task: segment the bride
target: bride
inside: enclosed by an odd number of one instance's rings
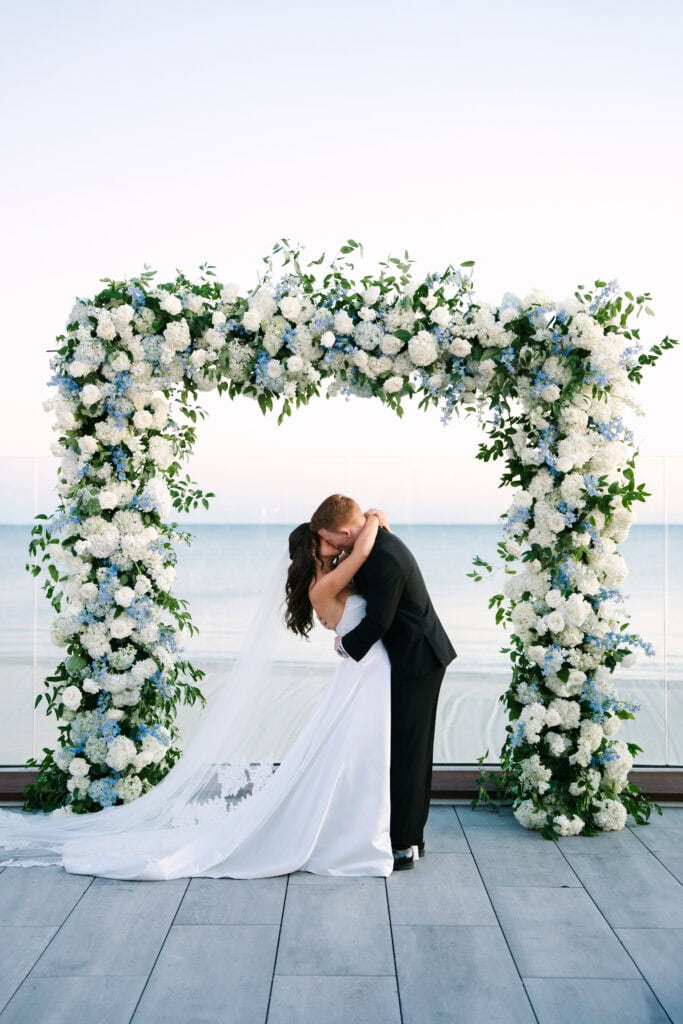
[[[155,788],[133,802],[88,815],[0,813],[0,857],[0,864],[61,864],[68,872],[124,879],[169,879],[188,876],[253,878],[303,871],[324,875],[389,875],[394,867],[389,830],[390,663],[383,642],[377,641],[359,662],[342,658],[306,724],[275,771],[272,766],[234,760],[235,743],[225,738],[252,714],[258,698],[258,681],[267,663],[262,654],[269,638],[258,621],[239,664],[212,714],[207,717],[175,766]],[[295,528],[289,536],[289,565],[286,584],[286,625],[295,634],[308,638],[315,616],[341,638],[363,619],[366,600],[352,589],[352,578],[371,553],[380,525],[389,528],[382,513],[371,509],[353,549],[347,556],[312,532],[307,522]]]

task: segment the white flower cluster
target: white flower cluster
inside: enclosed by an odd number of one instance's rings
[[[60,459],[58,491],[63,505],[45,532],[60,539],[60,545],[44,545],[60,578],[63,605],[51,628],[53,641],[69,650],[64,662],[68,682],[57,693],[74,758],[55,751],[54,761],[68,776],[66,784],[72,801],[103,806],[136,799],[147,785],[145,770],[166,760],[173,736],[154,711],[173,694],[179,656],[179,632],[163,608],[175,576],[172,530],[165,523],[174,508],[167,473],[176,459],[182,434],[173,422],[168,394],[176,387],[215,385],[218,361],[226,344],[225,322],[233,300],[214,302],[210,311],[203,297],[193,292],[137,288],[133,306],[125,301],[108,309],[93,303],[78,303],[71,312],[60,356],[54,363],[56,395],[46,406],[54,412],[59,439],[53,449]]]
[[[524,827],[549,829],[562,836],[579,834],[588,818],[598,828],[622,828],[626,813],[617,796],[624,791],[633,760],[625,743],[612,739],[620,726],[623,705],[618,701],[611,678],[615,661],[630,664],[640,639],[625,632],[625,615],[619,590],[628,570],[616,546],[627,538],[633,516],[625,471],[634,456],[633,438],[623,419],[633,403],[628,375],[628,334],[606,329],[579,298],[560,305],[536,295],[500,314],[511,325],[521,317],[534,325],[534,347],[509,338],[504,355],[506,371],[517,371],[515,385],[522,412],[511,435],[510,461],[528,481],[515,495],[505,517],[504,551],[510,559],[526,555],[521,569],[507,578],[504,589],[510,623],[523,660],[510,692],[520,708],[510,738],[509,756],[516,765],[522,793],[516,813]],[[544,800],[545,770],[554,773],[556,758],[566,763],[573,778],[563,796]],[[536,817],[542,805],[547,817]]]
[[[234,383],[247,383],[256,395],[269,392],[287,399],[309,399],[323,378],[330,378],[329,393],[341,391],[363,395],[377,394],[386,398],[426,387],[436,399],[457,378],[462,378],[457,389],[474,391],[484,378],[480,365],[474,363],[469,374],[462,359],[471,352],[470,342],[453,333],[459,325],[466,329],[462,302],[470,285],[468,279],[458,273],[448,273],[444,279],[429,279],[423,288],[409,287],[401,294],[378,283],[364,287],[349,300],[344,296],[316,303],[295,278],[286,278],[283,290],[265,282],[249,296],[241,314],[239,339],[229,342],[229,376]],[[475,323],[493,323],[493,311],[476,310]]]

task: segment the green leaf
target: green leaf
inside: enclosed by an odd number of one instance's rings
[[[65,659],[65,666],[68,673],[73,676],[77,675],[80,671],[86,667],[88,663],[85,658],[78,654],[74,654]]]

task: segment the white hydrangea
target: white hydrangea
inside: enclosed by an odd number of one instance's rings
[[[561,734],[551,731],[546,734],[544,738],[550,752],[553,756],[558,757],[564,754],[570,745],[569,740]]]
[[[135,743],[130,739],[122,734],[114,738],[109,745],[105,761],[107,765],[116,771],[122,771],[135,761],[137,754]]]
[[[88,775],[90,770],[90,765],[84,758],[76,756],[72,759],[68,767],[69,773],[76,778],[81,779]]]
[[[163,335],[169,348],[172,353],[184,351],[189,345],[191,340],[189,327],[186,321],[184,319],[177,321],[173,321],[168,324],[164,330]]]
[[[284,296],[279,303],[283,316],[292,321],[295,322],[301,312],[302,306],[300,299],[295,296]]]
[[[131,636],[135,628],[135,621],[128,614],[123,614],[112,619],[109,625],[110,636],[114,639],[124,639]]]
[[[185,298],[186,307],[192,312],[198,314],[202,312],[204,308],[205,301],[203,297],[195,293],[189,293]]]
[[[580,742],[585,743],[589,750],[593,752],[597,750],[602,742],[604,734],[602,726],[597,722],[587,719],[580,721]]]
[[[161,476],[155,476],[148,481],[142,493],[141,498],[143,505],[148,504],[156,511],[162,519],[166,519],[171,515],[173,507],[172,500],[166,481]]]
[[[606,737],[613,737],[622,728],[622,720],[615,715],[609,715],[603,723],[603,730]]]
[[[98,502],[102,510],[111,510],[117,507],[119,503],[119,495],[112,489],[104,488],[98,492],[97,497]]]
[[[168,440],[162,437],[156,435],[151,437],[148,443],[148,453],[150,458],[158,468],[164,470],[168,468],[172,462],[174,457],[172,445]]]
[[[602,799],[604,800],[594,802],[595,809],[593,815],[596,826],[605,831],[619,831],[625,827],[627,814],[625,807],[620,801],[612,799]]]
[[[154,736],[146,735],[143,739],[140,752],[136,756],[134,764],[136,771],[140,771],[151,764],[157,763],[163,760],[167,753],[167,748],[164,744],[159,742]]]
[[[354,332],[354,339],[357,345],[365,351],[370,353],[380,348],[385,335],[383,328],[377,324],[365,321],[356,325]]]
[[[106,627],[103,623],[92,623],[82,632],[80,640],[90,657],[94,659],[108,655],[111,651],[111,647],[109,642],[109,638]]]
[[[518,701],[524,705],[537,702],[538,696],[538,691],[536,686],[523,680],[517,685],[515,692]]]
[[[603,765],[604,777],[620,785],[622,789],[627,780],[628,774],[631,770],[633,766],[633,758],[629,751],[626,743],[619,740],[615,740],[610,745],[610,749],[614,757]]]
[[[529,829],[540,829],[547,823],[548,813],[541,809],[537,809],[531,799],[526,799],[519,804],[513,811],[514,816],[523,827]]]
[[[404,346],[404,342],[399,338],[392,334],[385,334],[382,339],[380,347],[383,355],[391,357],[399,353]]]
[[[591,606],[580,593],[572,593],[566,600],[563,606],[563,610],[566,621],[573,626],[580,627],[585,621],[591,610]]]
[[[366,288],[362,293],[363,300],[366,306],[373,306],[378,300],[381,293],[379,286],[373,285]]]
[[[108,751],[108,742],[103,738],[95,736],[91,736],[86,740],[85,747],[85,753],[92,764],[100,764],[104,765],[106,756]]]
[[[559,726],[565,730],[578,728],[579,726],[581,711],[581,707],[579,703],[575,701],[571,701],[560,698],[554,698],[549,705],[549,710],[555,712],[559,717]]]
[[[334,316],[334,329],[337,334],[342,335],[349,335],[353,334],[354,328],[353,320],[351,318],[345,311],[339,311]]]
[[[149,429],[153,423],[153,416],[151,412],[145,408],[134,413],[133,420],[134,425],[138,430],[143,431]],[[195,366],[195,357],[202,356],[206,360],[206,355],[203,351],[199,351],[192,354],[191,361]]]
[[[422,330],[408,341],[408,350],[410,358],[415,366],[427,366],[431,364],[436,360],[438,353],[438,348],[436,340],[430,332]]]
[[[555,829],[560,836],[571,836],[579,834],[583,829],[586,823],[578,816],[574,816],[570,819],[565,815],[558,815],[553,818],[553,822]]]
[[[97,310],[98,319],[97,332],[98,337],[104,340],[113,340],[116,336],[116,328],[109,311],[103,310]]]
[[[142,781],[137,774],[123,776],[118,782],[116,787],[118,796],[125,804],[133,801],[141,795],[143,786]]]
[[[525,740],[530,743],[534,744],[539,742],[541,730],[547,726],[551,727],[557,724],[556,715],[549,714],[549,710],[539,701],[535,701],[526,705],[520,714],[519,720],[523,727],[523,732]]]
[[[257,289],[249,299],[249,308],[259,314],[261,320],[267,319],[273,316],[277,309],[277,302],[275,298],[274,290],[270,284],[263,284]]]
[[[167,292],[163,292],[160,302],[160,308],[171,316],[175,316],[181,313],[183,308],[181,300],[178,297]]]

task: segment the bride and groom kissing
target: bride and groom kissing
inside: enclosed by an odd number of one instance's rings
[[[391,530],[383,514],[374,508],[363,514],[357,502],[339,493],[326,498],[311,517],[310,524],[302,524],[290,534],[290,566],[287,584],[287,626],[305,637],[311,628],[313,612],[325,627],[336,631],[335,649],[359,679],[356,689],[374,687],[385,694],[384,716],[375,723],[376,733],[369,742],[382,743],[382,725],[390,718],[390,766],[384,765],[384,775],[389,771],[390,811],[389,833],[394,871],[414,867],[414,851],[424,856],[424,829],[429,811],[435,724],[438,698],[447,665],[457,656],[434,609],[417,562],[408,548]],[[361,753],[353,746],[367,735],[366,729],[358,738],[349,734],[347,756],[355,763]],[[338,667],[336,684],[343,688],[346,665]],[[359,773],[358,784],[362,787],[374,784]]]
[[[322,502],[309,521],[295,528],[289,536],[289,564],[285,583],[281,566],[275,571],[273,589],[264,591],[262,602],[275,632],[282,623],[283,583],[285,592],[285,626],[299,636],[308,637],[316,617],[335,634],[339,660],[315,707],[277,767],[251,760],[252,747],[239,754],[245,726],[254,711],[256,726],[273,713],[271,701],[258,699],[277,685],[276,665],[270,679],[267,654],[271,633],[256,615],[254,647],[246,643],[244,656],[174,766],[160,782],[135,800],[90,814],[0,813],[0,864],[62,865],[68,872],[124,879],[159,880],[185,877],[258,878],[304,871],[320,875],[383,876],[414,866],[414,849],[424,853],[424,828],[428,815],[437,699],[446,668],[456,654],[434,610],[415,558],[375,508],[363,514],[355,500],[336,493]],[[260,782],[250,790],[240,788],[256,771]],[[258,688],[263,678],[271,689]]]

